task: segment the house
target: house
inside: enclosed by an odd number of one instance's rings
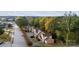
[[[34,33],[35,38],[41,40],[43,43],[48,44],[54,44],[54,38],[53,40],[52,36],[45,35],[47,34],[43,32],[43,31],[35,29],[36,28],[32,28],[32,32]]]
[[[0,28],[5,28],[5,24],[6,25],[4,22],[0,21]]]
[[[7,21],[12,21],[16,18],[14,16],[7,16]]]

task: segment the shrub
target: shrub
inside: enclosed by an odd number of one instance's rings
[[[8,24],[8,27],[11,28],[12,26],[12,24]]]
[[[0,30],[0,35],[4,33],[4,31],[1,27]]]

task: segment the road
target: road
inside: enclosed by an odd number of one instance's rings
[[[27,46],[25,40],[21,31],[19,27],[14,23],[13,27],[14,33],[14,40],[12,46],[13,47],[26,47]]]
[[[13,44],[10,42],[6,42],[0,45],[0,47],[26,47],[27,46],[25,40],[21,31],[19,27],[14,23],[13,24],[13,33],[14,31],[13,38],[14,36]]]

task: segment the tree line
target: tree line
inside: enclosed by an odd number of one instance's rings
[[[16,22],[20,27],[23,26],[27,26],[28,25],[33,26],[40,29],[45,32],[48,33],[56,33],[57,37],[57,40],[64,40],[64,42],[66,45],[70,45],[74,43],[75,44],[79,44],[79,35],[78,37],[79,33],[79,15],[78,17],[75,13],[69,12],[70,13],[65,13],[64,16],[42,16],[34,17],[30,16],[30,17],[21,16],[15,17],[16,21]]]

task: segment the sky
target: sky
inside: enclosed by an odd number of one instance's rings
[[[66,11],[0,11],[0,16],[63,16]],[[72,12],[77,14],[79,17],[79,11],[72,11]],[[68,11],[67,10],[67,12],[68,12]]]

